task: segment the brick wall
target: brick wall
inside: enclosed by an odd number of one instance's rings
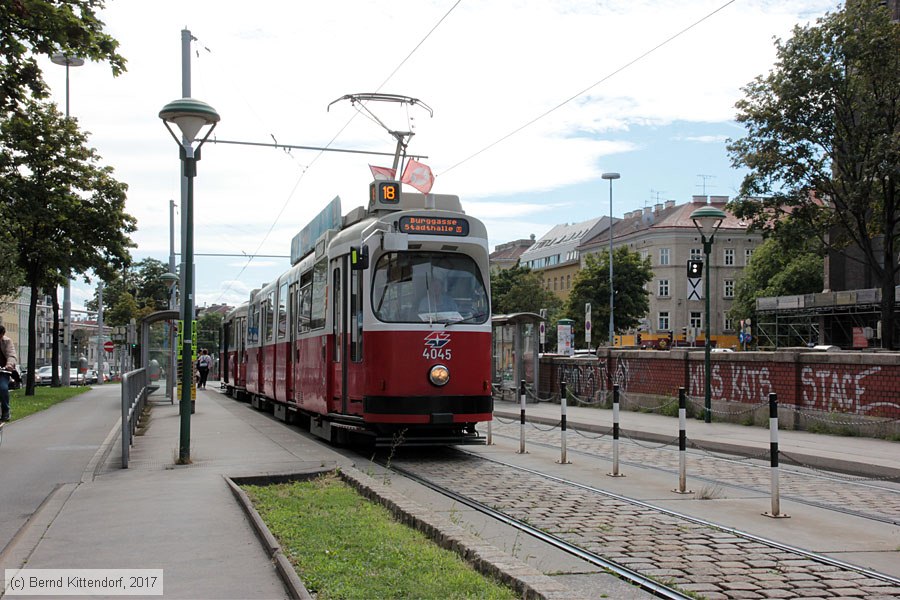
[[[801,350],[786,351],[718,353],[711,355],[711,399],[716,404],[759,404],[767,401],[770,392],[777,393],[779,404],[806,409],[900,420],[900,356],[896,353],[864,353],[854,352],[826,353]],[[615,383],[628,394],[666,398],[677,397],[679,387],[684,385],[690,397],[703,398],[705,366],[703,351],[672,350],[668,352],[600,349],[596,358],[567,358],[546,355],[541,359],[540,394],[545,395],[559,391],[559,382],[565,380],[569,389],[580,398],[594,398]]]

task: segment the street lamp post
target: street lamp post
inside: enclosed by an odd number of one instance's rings
[[[705,288],[704,292],[705,300],[705,363],[704,380],[705,384],[704,399],[705,423],[711,422],[711,336],[710,301],[710,256],[715,234],[718,230],[727,215],[721,210],[708,205],[691,212],[691,218],[701,237],[705,259]]]
[[[616,172],[609,172],[601,174],[602,179],[609,180],[609,202],[610,206],[609,213],[609,280],[610,294],[609,307],[610,311],[609,324],[609,330],[608,334],[610,347],[614,345],[614,298],[613,275],[613,193],[612,181],[620,178],[620,174]]]
[[[71,341],[71,282],[69,278],[64,289],[63,304],[63,317],[64,339],[62,351],[62,360],[63,366],[61,370],[63,387],[67,387],[70,383]],[[85,63],[83,59],[61,53],[56,53],[51,56],[52,62],[66,67],[66,120],[70,118],[69,95],[69,68],[81,66]]]
[[[192,335],[194,315],[193,282],[193,180],[196,174],[196,163],[200,156],[200,149],[213,130],[220,119],[219,114],[209,105],[193,98],[180,98],[169,103],[160,111],[159,116],[178,145],[183,166],[184,176],[187,180],[187,194],[184,209],[186,227],[182,242],[182,259],[184,265],[182,299],[183,334],[182,339],[182,386],[180,404],[180,430],[179,463],[185,464],[190,462],[190,425],[192,386]],[[195,149],[192,145],[204,127],[209,127]],[[170,124],[175,124],[181,131],[183,139],[179,140]]]

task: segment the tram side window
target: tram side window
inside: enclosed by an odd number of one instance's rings
[[[315,266],[313,271],[312,294],[312,301],[310,321],[310,325],[311,329],[319,329],[325,327],[326,299],[327,277],[327,260],[322,258]]]
[[[350,304],[351,323],[350,328],[350,348],[351,360],[358,362],[362,360],[362,330],[363,326],[362,301],[362,293],[363,271],[353,271],[350,278],[351,289]]]
[[[298,308],[297,333],[307,333],[310,329],[310,320],[312,300],[312,289],[311,284],[307,284],[301,288],[298,297]]]
[[[265,324],[265,339],[268,343],[274,341],[274,321],[273,317],[274,299],[274,292],[270,292],[267,296],[266,300],[264,303],[264,314],[263,316]]]
[[[258,344],[259,340],[259,304],[253,304],[249,307],[248,316],[248,344]]]
[[[277,333],[278,339],[284,339],[287,333],[287,282],[279,288],[278,311],[278,318]]]

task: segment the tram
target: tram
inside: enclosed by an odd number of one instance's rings
[[[226,321],[232,333],[229,373],[233,395],[246,395],[257,409],[272,409],[279,418],[308,425],[310,432],[336,443],[347,442],[360,435],[380,446],[485,443],[475,426],[492,418],[489,248],[485,224],[463,212],[458,196],[401,192],[401,182],[380,180],[370,184],[368,205],[342,214],[339,196],[292,239],[290,270],[252,293],[247,305],[235,309]]]

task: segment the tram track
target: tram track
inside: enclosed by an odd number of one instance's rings
[[[781,499],[892,525],[900,525],[900,490],[846,477],[839,477],[817,472],[804,472],[781,466]],[[743,459],[724,457],[701,451],[702,453],[690,453],[693,459],[702,459],[704,463],[695,463],[689,477],[696,481],[743,491],[764,494],[769,493],[769,467]],[[639,461],[619,460],[622,465],[642,469],[652,469],[678,477],[676,451],[668,452],[669,456],[661,460],[638,446]],[[608,460],[601,451],[590,451],[579,447],[580,441],[570,439],[567,450],[572,454],[593,459]],[[558,450],[559,444],[537,440],[532,437],[528,444]],[[717,474],[710,468],[709,461],[725,463],[728,467]],[[510,440],[519,438],[496,431],[492,435]],[[819,495],[818,499],[802,495],[803,488]],[[876,512],[870,507],[877,507],[885,512]],[[627,439],[621,443],[637,443]]]
[[[821,587],[822,595],[857,595],[900,598],[900,579],[892,576],[789,545],[536,470],[462,450],[439,457],[420,455],[414,458],[395,457],[389,468],[449,497],[594,564],[601,566],[661,597],[687,597],[690,593],[723,598],[751,597],[754,590],[777,589],[793,595],[807,594]]]

